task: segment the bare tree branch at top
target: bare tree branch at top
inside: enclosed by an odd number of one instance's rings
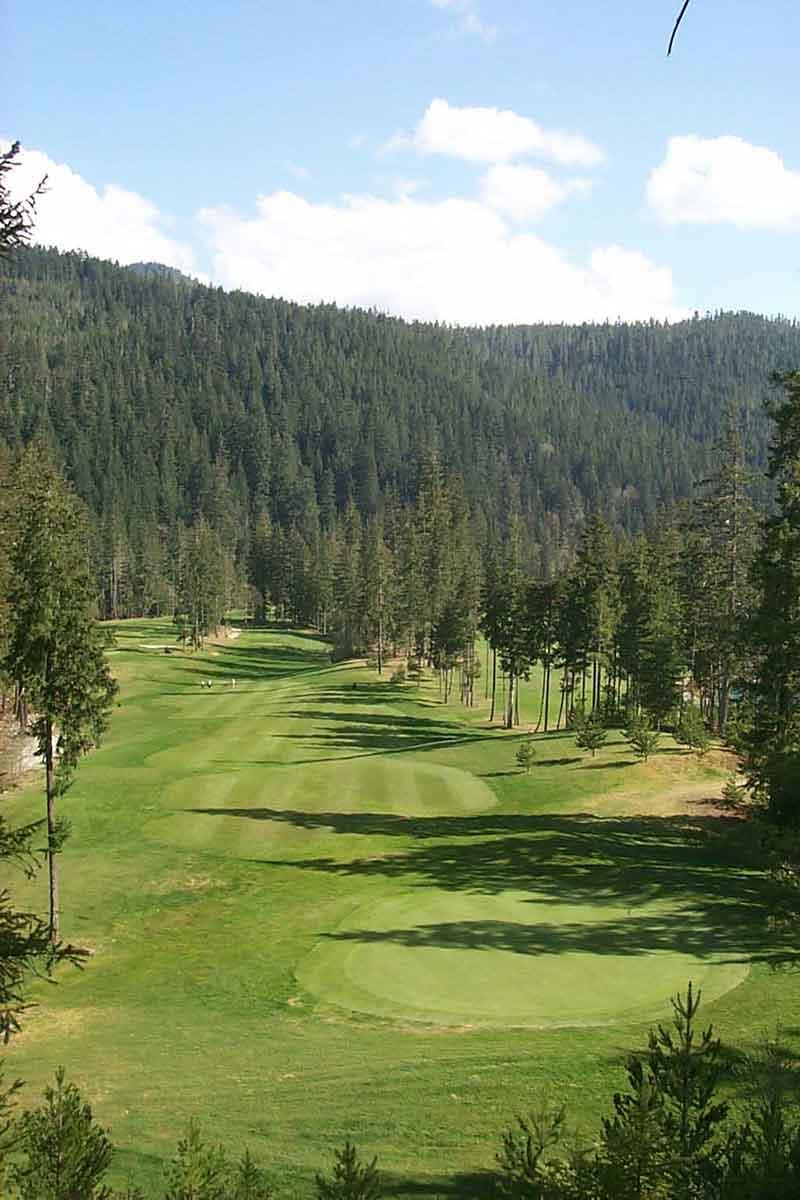
[[[20,151],[20,143],[16,140],[6,152],[0,154],[0,257],[6,256],[15,248],[26,243],[31,236],[37,197],[45,193],[46,177],[42,179],[30,195],[19,201],[12,201],[10,192],[6,184],[6,175],[17,165],[15,161]]]
[[[669,42],[667,54],[670,55],[672,50],[675,38],[689,4],[690,0],[684,0],[680,11],[674,25]]]

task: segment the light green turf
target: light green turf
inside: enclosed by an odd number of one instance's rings
[[[593,761],[564,732],[537,737],[538,762],[528,777],[514,765],[519,735],[488,727],[483,699],[475,711],[438,704],[435,681],[397,686],[354,663],[331,666],[326,644],[304,633],[254,631],[195,656],[158,649],[173,640],[168,621],[122,623],[110,658],[121,683],[120,703],[103,747],[84,761],[63,807],[75,831],[61,859],[64,932],[93,952],[85,971],[60,970],[57,987],[33,985],[39,1006],[10,1052],[12,1070],[28,1079],[31,1098],[60,1062],[85,1089],[120,1147],[115,1183],[128,1174],[152,1189],[190,1114],[237,1150],[247,1144],[272,1169],[279,1198],[310,1194],[310,1180],[346,1135],[378,1155],[397,1196],[452,1186],[450,1176],[491,1168],[502,1128],[541,1093],[563,1097],[577,1126],[593,1126],[621,1081],[625,1049],[643,1044],[649,1020],[667,1015],[669,995],[691,978],[703,985],[708,1016],[726,1037],[745,1045],[773,1026],[800,1027],[800,997],[793,975],[771,971],[768,960],[781,950],[767,928],[766,882],[750,867],[738,824],[721,821],[701,802],[719,788],[723,773],[666,743],[649,765],[635,764],[618,733]],[[12,818],[23,820],[41,812],[41,792],[32,787],[3,801]],[[17,898],[45,908],[45,883],[14,883]],[[522,718],[536,720],[536,681],[523,687]],[[697,802],[690,819],[673,814]]]
[[[317,946],[298,969],[298,978],[307,989],[345,1008],[396,1018],[438,1021],[448,1024],[489,1024],[556,1027],[662,1017],[664,997],[675,993],[691,977],[709,1002],[743,981],[749,968],[746,958],[733,959],[727,949],[715,949],[711,938],[704,954],[697,954],[689,936],[684,954],[677,926],[693,918],[678,907],[659,903],[629,908],[602,902],[592,905],[554,904],[533,892],[504,891],[499,895],[453,893],[428,889],[364,906],[348,917]]]

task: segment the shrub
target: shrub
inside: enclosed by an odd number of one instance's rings
[[[316,1187],[318,1200],[376,1200],[381,1192],[380,1178],[376,1168],[376,1158],[369,1163],[362,1163],[359,1159],[355,1146],[347,1140],[343,1148],[336,1151],[333,1174],[330,1180],[321,1175],[316,1174]]]
[[[675,733],[676,741],[694,751],[701,757],[707,752],[711,745],[711,738],[699,708],[693,704],[688,704],[684,709]]]
[[[578,704],[573,711],[571,725],[577,747],[591,752],[592,758],[607,740],[608,736],[601,714],[595,711],[587,715],[583,704]]]
[[[632,717],[629,721],[625,733],[626,739],[631,747],[638,757],[646,761],[656,749],[660,740],[660,733],[652,727],[649,717],[645,714],[640,714]]]
[[[516,750],[515,758],[518,765],[528,774],[535,760],[537,753],[533,738],[529,736]]]

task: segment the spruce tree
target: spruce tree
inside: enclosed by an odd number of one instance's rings
[[[756,676],[752,689],[753,721],[744,739],[752,788],[765,799],[774,818],[791,824],[800,820],[800,715],[796,704],[800,691],[800,370],[782,376],[783,400],[770,406],[775,428],[768,475],[776,483],[776,513],[766,521],[754,566],[759,599],[751,626],[751,642],[756,662]]]
[[[56,818],[56,800],[69,786],[79,758],[100,742],[116,689],[104,656],[105,638],[95,619],[93,585],[88,556],[89,537],[85,508],[61,478],[45,451],[35,445],[23,453],[15,469],[13,483],[17,506],[10,560],[10,616],[4,672],[16,687],[20,716],[32,717],[30,728],[44,762],[50,893],[49,936],[57,943],[59,935],[57,857],[64,834]]]
[[[66,1082],[64,1067],[58,1067],[55,1076],[55,1085],[45,1088],[44,1104],[23,1114],[19,1123],[18,1138],[21,1157],[12,1169],[12,1177],[20,1200],[111,1200],[112,1192],[103,1182],[113,1155],[113,1149],[106,1130],[95,1121],[91,1108],[74,1085]]]

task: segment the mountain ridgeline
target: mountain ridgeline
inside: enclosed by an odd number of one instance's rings
[[[96,518],[99,556],[144,564],[149,546],[169,547],[179,530],[204,517],[235,564],[247,564],[257,521],[299,533],[308,545],[342,520],[352,502],[365,520],[387,508],[415,501],[425,462],[435,451],[446,475],[457,477],[478,546],[505,540],[511,513],[518,514],[532,571],[550,575],[575,545],[589,513],[601,513],[616,531],[633,533],[652,524],[660,509],[691,494],[694,481],[708,472],[729,405],[737,415],[748,461],[757,469],[764,463],[770,427],[762,411],[771,373],[800,364],[800,328],[793,321],[727,313],[677,324],[500,327],[477,331],[407,322],[372,312],[298,304],[203,286],[173,272],[125,268],[80,255],[26,247],[0,267],[0,441],[11,450],[36,438],[46,441]]]

